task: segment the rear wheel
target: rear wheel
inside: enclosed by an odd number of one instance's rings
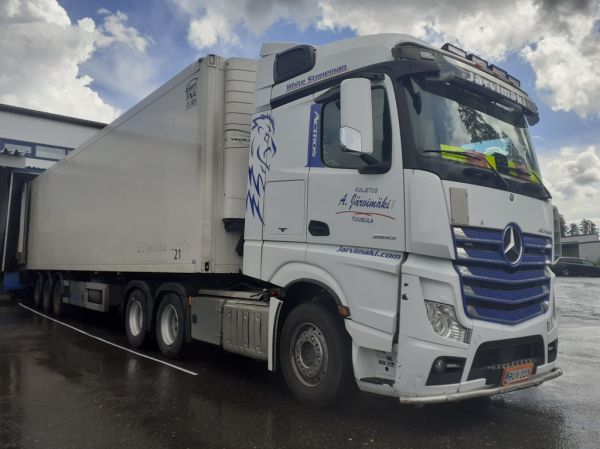
[[[52,302],[53,284],[51,276],[45,276],[42,293],[42,308],[45,313],[52,313]]]
[[[185,316],[182,302],[179,296],[175,293],[168,293],[161,302],[157,313],[156,322],[156,338],[161,351],[166,356],[175,358],[180,356],[184,347],[185,339],[184,333],[185,325]]]
[[[34,283],[33,288],[33,302],[34,308],[39,309],[42,307],[43,284],[43,276],[39,274],[36,274]]]
[[[280,344],[280,356],[282,373],[290,391],[299,401],[315,407],[323,407],[337,402],[351,391],[353,380],[350,339],[344,328],[343,323],[324,302],[303,303],[291,311],[284,324]]]
[[[147,333],[146,331],[148,315],[147,313],[146,296],[141,289],[135,289],[129,294],[125,316],[125,325],[128,341],[132,347],[138,348],[142,346],[146,339]]]
[[[52,294],[52,310],[55,316],[59,317],[64,315],[66,307],[63,301],[63,288],[62,283],[60,277],[57,277],[54,283],[54,286]]]

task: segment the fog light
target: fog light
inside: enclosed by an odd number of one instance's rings
[[[443,373],[446,369],[446,363],[445,359],[441,358],[437,358],[439,359],[436,359],[433,365],[433,369],[435,373],[439,374]]]
[[[426,384],[427,386],[455,384],[460,383],[465,362],[464,358],[442,356],[435,359],[431,367],[429,375]]]
[[[435,333],[444,338],[455,341],[468,344],[470,341],[470,330],[460,325],[456,317],[454,307],[450,305],[425,300],[428,319]]]

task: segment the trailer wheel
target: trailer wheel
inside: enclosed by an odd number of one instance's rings
[[[290,312],[283,326],[280,345],[280,357],[282,373],[287,384],[292,393],[299,401],[315,407],[324,407],[338,402],[351,390],[353,379],[350,339],[344,328],[343,323],[324,302],[312,302],[299,305]]]
[[[141,347],[145,341],[147,334],[146,329],[146,325],[148,317],[147,310],[146,297],[142,290],[138,289],[134,289],[129,295],[126,308],[125,319],[125,325],[127,337],[129,344],[134,347],[137,348]]]
[[[48,314],[52,312],[52,302],[53,284],[51,276],[46,276],[43,284],[42,297],[42,308],[44,312]]]
[[[33,289],[33,304],[35,309],[40,309],[42,305],[43,285],[43,278],[41,274],[36,274]]]
[[[181,355],[184,345],[185,316],[182,302],[176,293],[170,292],[165,295],[161,302],[157,313],[156,322],[156,338],[161,352],[166,356],[176,358]]]
[[[52,310],[55,316],[59,317],[64,315],[66,310],[66,306],[63,302],[63,286],[60,277],[57,277],[54,283],[54,286],[52,294]]]

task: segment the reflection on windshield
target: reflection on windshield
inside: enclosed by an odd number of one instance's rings
[[[490,164],[501,173],[526,179],[537,182],[530,170],[540,174],[527,131],[525,119],[521,111],[506,105],[494,102],[462,89],[443,83],[432,83],[428,85],[410,78],[404,84],[411,100],[409,104],[414,139],[417,151],[422,152],[441,150],[441,154],[426,154],[430,157],[439,157],[463,164],[478,165],[486,161],[479,161],[475,158],[463,157],[456,152],[474,152],[484,155]]]

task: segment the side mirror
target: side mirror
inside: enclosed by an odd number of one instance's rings
[[[340,144],[343,152],[359,156],[365,154],[371,154],[373,151],[373,132],[372,109],[371,82],[367,79],[363,78],[355,78],[342,81],[340,90],[341,110]]]

